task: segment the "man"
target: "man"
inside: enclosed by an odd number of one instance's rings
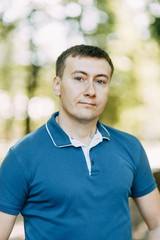
[[[60,99],[60,110],[52,116],[46,124],[23,138],[10,149],[2,164],[0,172],[0,240],[8,239],[17,215],[21,212],[24,218],[25,232],[25,239],[30,240],[102,240],[132,240],[130,214],[128,202],[129,197],[133,197],[151,233],[150,240],[160,240],[160,196],[150,169],[146,155],[139,141],[133,136],[104,125],[99,122],[99,116],[103,111],[108,98],[110,80],[113,72],[113,64],[107,53],[96,47],[84,45],[78,45],[67,50],[60,55],[56,64],[56,76],[53,81],[54,92]]]

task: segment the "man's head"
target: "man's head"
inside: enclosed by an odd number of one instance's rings
[[[56,62],[56,76],[62,78],[65,67],[66,61],[67,58],[71,56],[72,57],[78,57],[76,56],[83,57],[91,57],[100,59],[104,59],[109,63],[111,70],[111,76],[112,76],[114,69],[114,67],[112,61],[109,56],[105,51],[98,47],[89,45],[77,45],[70,48],[63,52],[62,53],[58,58]]]
[[[60,97],[60,112],[63,118],[67,118],[70,120],[87,121],[91,121],[96,122],[100,115],[103,111],[107,102],[108,98],[109,89],[111,76],[113,72],[113,65],[107,53],[99,48],[85,45],[81,45],[70,48],[61,54],[57,61],[57,76],[53,80],[53,87],[55,95]]]

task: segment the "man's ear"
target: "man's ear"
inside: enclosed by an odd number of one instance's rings
[[[61,79],[58,77],[54,77],[53,82],[53,90],[56,96],[60,96],[60,91]]]

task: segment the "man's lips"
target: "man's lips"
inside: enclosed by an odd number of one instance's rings
[[[88,106],[96,106],[96,104],[95,103],[85,102],[81,101],[83,102],[79,102],[79,104],[80,104]]]

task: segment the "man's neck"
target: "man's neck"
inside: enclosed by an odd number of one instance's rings
[[[65,116],[65,118],[61,112],[60,112],[56,119],[57,122],[60,126],[66,133],[68,135],[71,137],[76,139],[83,143],[88,145],[92,139],[94,134],[95,134],[97,127],[97,120],[87,121],[77,121],[79,120],[69,118]]]

